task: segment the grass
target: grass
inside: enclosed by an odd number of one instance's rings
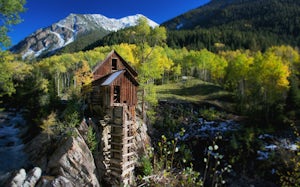
[[[160,85],[156,86],[157,94],[159,100],[163,100],[181,102],[204,103],[208,103],[226,110],[232,111],[234,102],[233,94],[224,90],[221,86],[210,83],[194,78],[189,78],[187,81],[183,82],[180,81],[176,83],[172,83]]]

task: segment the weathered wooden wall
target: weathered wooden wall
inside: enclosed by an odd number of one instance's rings
[[[116,79],[112,84],[111,89],[111,93],[113,93],[114,86],[120,86],[120,103],[125,103],[129,106],[133,106],[137,104],[137,86],[133,84],[125,74],[123,74],[123,75]],[[112,107],[114,103],[113,100],[113,94],[111,94],[111,105]]]
[[[114,53],[113,54],[103,61],[101,65],[100,63],[99,66],[101,66],[101,68],[97,68],[94,73],[94,80],[98,79],[99,78],[103,77],[115,71],[117,71],[112,69],[112,59],[117,59],[117,70],[119,70],[126,69],[126,68],[119,57],[119,56]]]

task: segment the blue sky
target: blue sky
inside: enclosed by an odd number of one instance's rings
[[[25,7],[28,8],[26,12],[21,14],[23,22],[13,27],[13,31],[9,33],[13,45],[17,43],[38,29],[46,27],[66,17],[71,13],[88,14],[101,14],[110,18],[120,18],[131,15],[142,14],[160,24],[187,11],[198,7],[209,2],[209,0],[27,0]]]

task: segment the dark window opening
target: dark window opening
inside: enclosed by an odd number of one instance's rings
[[[117,70],[117,59],[112,59],[112,70]]]
[[[114,103],[120,103],[120,86],[114,86],[114,99],[113,97]]]

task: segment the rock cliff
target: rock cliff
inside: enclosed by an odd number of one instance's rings
[[[84,140],[84,139],[77,129],[75,129],[74,136],[65,137],[61,138],[56,141],[47,139],[47,136],[41,134],[34,138],[26,147],[26,151],[33,165],[41,168],[43,172],[43,176],[37,185],[44,186],[46,185],[51,186],[57,186],[53,184],[60,184],[63,186],[100,186],[97,177],[97,172],[96,167],[93,156]]]

